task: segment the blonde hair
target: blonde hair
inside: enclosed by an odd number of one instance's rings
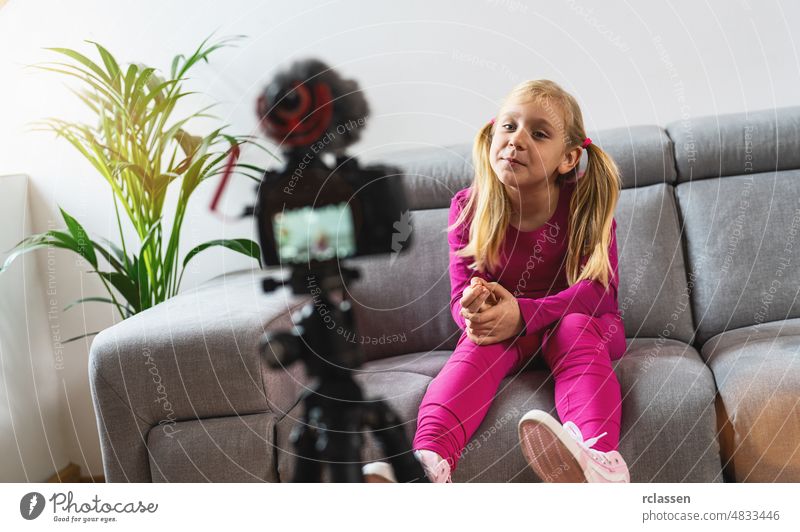
[[[584,174],[578,181],[570,203],[568,243],[566,268],[567,280],[570,286],[584,279],[600,281],[607,289],[612,273],[608,251],[614,214],[621,186],[618,169],[611,157],[595,144],[586,146],[587,164]],[[490,162],[490,149],[494,125],[493,121],[482,126],[475,139],[472,156],[475,173],[468,199],[457,220],[447,229],[452,232],[471,217],[468,244],[456,253],[459,257],[474,258],[471,268],[482,272],[499,265],[501,245],[510,221],[511,204],[504,187],[493,171]],[[518,84],[506,98],[504,103],[532,101],[542,106],[549,112],[560,111],[564,126],[562,134],[566,151],[581,145],[586,136],[581,111],[574,97],[550,80],[532,80]],[[560,185],[577,171],[577,165],[570,173],[558,175],[556,183]],[[585,265],[581,265],[583,256],[588,256]]]

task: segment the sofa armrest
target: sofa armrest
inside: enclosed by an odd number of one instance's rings
[[[104,411],[114,409],[117,415],[122,404],[139,425],[154,427],[161,424],[166,433],[176,421],[276,411],[279,418],[295,402],[298,389],[290,372],[268,371],[258,351],[259,341],[266,328],[289,328],[292,312],[307,301],[308,297],[297,297],[286,288],[267,294],[262,291],[261,282],[266,273],[257,270],[218,278],[110,327],[94,338],[90,353],[89,367],[94,401],[101,433],[115,430]]]

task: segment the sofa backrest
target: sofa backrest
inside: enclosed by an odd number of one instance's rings
[[[437,350],[450,350],[455,347],[460,331],[452,320],[449,307],[450,291],[447,236],[444,231],[447,224],[448,209],[415,210],[412,214],[413,244],[394,257],[363,257],[350,262],[361,269],[362,278],[352,283],[349,289],[355,315],[358,338],[368,359],[382,358],[399,354]]]
[[[693,324],[689,290],[687,284],[684,253],[680,233],[680,226],[671,184],[662,184],[623,189],[616,211],[620,284],[618,301],[625,326],[626,337],[637,337],[675,339],[691,343],[693,335]],[[660,349],[662,342],[655,345]]]
[[[354,306],[359,341],[370,359],[406,353],[454,348],[460,334],[451,316],[449,307],[450,291],[446,226],[450,200],[457,191],[469,185],[472,178],[471,145],[464,145],[399,152],[380,161],[401,167],[404,172],[404,185],[412,208],[413,246],[392,257],[365,257],[352,262],[362,269],[362,278],[349,287]],[[676,210],[673,187],[677,179],[672,145],[664,130],[655,126],[638,126],[590,133],[592,140],[610,153],[619,166],[624,187],[616,214],[620,263],[620,304],[628,337],[665,337],[691,342],[693,328],[678,215]]]
[[[675,145],[678,182],[676,194],[683,227],[687,261],[687,277],[692,290],[692,306],[700,345],[722,331],[783,319],[800,317],[800,154],[800,106],[772,110],[697,118],[668,124],[667,130]]]

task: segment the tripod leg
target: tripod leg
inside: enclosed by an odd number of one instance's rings
[[[328,464],[333,482],[363,482],[362,477],[360,455],[360,451],[362,443],[361,435],[357,433],[350,434],[329,432],[330,442],[332,448],[340,449],[337,453],[325,454],[332,458]]]
[[[401,420],[384,400],[377,399],[365,404],[365,424],[373,430],[373,434],[388,456],[398,481],[403,482],[429,482],[421,465],[413,455],[411,451],[411,446],[403,430]]]
[[[331,421],[331,429],[323,432],[324,440],[320,446],[321,454],[326,458],[333,482],[362,482],[361,463],[361,450],[363,442],[361,418],[362,420],[362,411],[359,406],[343,404],[330,407],[328,411]],[[348,381],[347,386],[356,386],[352,385]]]
[[[297,454],[295,462],[295,468],[292,482],[321,482],[321,464],[316,447],[316,443],[318,438],[318,431],[316,423],[310,424],[307,416],[303,416],[297,425],[293,428],[290,439]]]

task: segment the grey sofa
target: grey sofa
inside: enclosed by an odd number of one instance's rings
[[[614,365],[623,392],[623,423],[620,447],[634,482],[800,481],[800,235],[800,107],[741,114],[695,118],[660,127],[652,125],[595,132],[589,135],[618,161],[624,183],[617,213],[621,281],[619,299],[628,339],[627,353]],[[283,291],[264,295],[259,284],[264,272],[248,271],[222,276],[103,331],[93,341],[89,367],[107,481],[144,481],[285,481],[291,478],[294,454],[288,437],[303,408],[297,399],[308,381],[299,365],[283,371],[268,370],[256,352],[263,331],[289,327],[289,313],[308,301]],[[369,396],[383,396],[400,415],[410,440],[414,433],[418,406],[426,388],[450,354],[460,334],[449,313],[448,249],[444,230],[451,196],[471,181],[470,145],[402,152],[383,160],[405,168],[405,185],[413,210],[414,245],[391,261],[389,257],[357,259],[363,277],[350,285],[361,343],[368,361],[355,375]],[[453,481],[537,481],[519,450],[515,423],[530,408],[554,411],[552,378],[538,356],[530,365],[503,381],[489,414],[466,448]],[[374,439],[367,434],[364,460],[380,458]]]

